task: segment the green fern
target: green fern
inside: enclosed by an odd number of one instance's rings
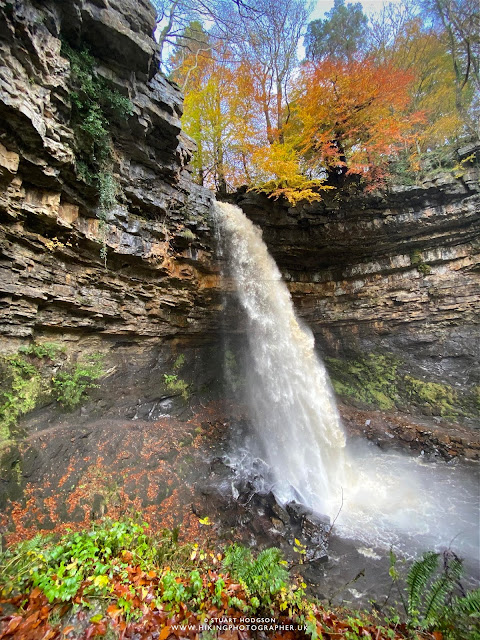
[[[270,548],[262,551],[255,560],[250,550],[238,545],[232,545],[226,550],[223,565],[225,569],[229,571],[232,576],[241,583],[253,609],[260,607],[270,607],[275,597],[287,584],[289,576],[281,551],[276,548]]]
[[[427,625],[436,621],[444,612],[445,605],[450,603],[452,599],[454,590],[463,572],[462,561],[455,555],[450,556],[444,555],[445,562],[443,572],[438,579],[433,582],[425,599],[424,612],[424,618]]]
[[[446,611],[445,624],[444,622],[445,637],[454,640],[461,639],[476,640],[480,640],[480,589],[476,589],[461,597],[454,597],[450,607]]]
[[[439,554],[434,552],[428,552],[423,555],[421,560],[415,562],[412,566],[407,576],[408,598],[407,613],[410,619],[414,620],[418,619],[422,599],[424,596],[427,585],[435,574],[438,568],[438,564]]]
[[[453,640],[480,640],[480,590],[471,591],[466,596],[460,581],[463,571],[463,564],[461,559],[450,550],[443,552],[443,566],[438,566],[442,554],[431,552],[425,553],[422,558],[413,564],[406,578],[407,586],[407,597],[406,610],[409,626],[431,631],[436,630],[441,631],[445,639]],[[394,580],[399,578],[397,573]]]
[[[480,588],[470,592],[466,595],[460,598],[455,598],[453,604],[453,610],[465,615],[480,619]]]

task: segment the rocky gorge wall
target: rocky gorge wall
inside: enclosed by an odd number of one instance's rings
[[[480,284],[479,266],[480,194],[478,166],[470,165],[460,179],[449,176],[419,187],[394,188],[384,195],[357,194],[353,186],[343,193],[327,192],[322,202],[293,208],[252,193],[237,194],[236,200],[250,218],[263,229],[263,237],[282,272],[300,314],[314,333],[319,350],[326,360],[336,391],[345,399],[362,407],[371,405],[385,409],[398,408],[453,421],[463,420],[475,427],[479,425],[480,391],[480,335],[479,318]]]
[[[2,60],[0,76],[0,350],[7,354],[32,341],[61,343],[74,361],[86,353],[103,353],[112,387],[130,393],[135,368],[137,395],[155,395],[151,372],[154,367],[160,380],[178,356],[188,354],[189,372],[199,385],[216,375],[212,345],[216,342],[219,323],[218,274],[210,218],[211,194],[192,183],[188,167],[193,148],[191,140],[181,132],[182,97],[177,87],[160,75],[157,46],[153,38],[155,11],[148,1],[78,0],[41,2],[0,0],[0,52]],[[72,63],[64,52],[64,42],[80,51],[87,50],[94,62],[95,74],[113,95],[127,98],[132,109],[123,123],[113,123],[110,133],[113,144],[110,176],[115,189],[114,203],[102,212],[98,189],[80,170],[77,134],[72,117],[75,100],[83,99],[72,88]],[[103,390],[104,401],[114,405],[116,400]]]
[[[62,341],[74,360],[84,353],[104,353],[112,384],[129,396],[132,386],[153,403],[159,378],[172,374],[177,357],[188,361],[181,373],[201,386],[220,378],[223,357],[218,347],[220,329],[235,333],[235,309],[222,318],[222,284],[211,219],[212,194],[192,183],[188,165],[194,147],[181,130],[182,96],[158,71],[154,11],[150,3],[76,0],[61,3],[1,0],[0,48],[4,63],[0,70],[0,349],[7,354],[32,341]],[[480,389],[478,325],[479,280],[478,275],[479,201],[478,168],[466,165],[460,180],[450,177],[421,187],[397,188],[384,195],[364,195],[351,188],[341,192],[326,192],[322,202],[293,208],[252,193],[238,193],[234,199],[263,230],[264,238],[283,273],[300,314],[314,331],[320,351],[326,358],[338,394],[364,407],[398,408],[435,416],[476,421]],[[111,172],[116,191],[113,203],[104,212],[98,188],[82,174],[74,112],[77,96],[72,85],[72,61],[64,51],[65,42],[80,51],[86,46],[94,62],[95,72],[111,91],[129,100],[132,109],[123,123],[112,123],[113,150]]]

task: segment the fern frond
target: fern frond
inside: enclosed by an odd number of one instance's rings
[[[480,589],[475,589],[463,597],[454,599],[452,609],[455,614],[461,614],[470,617],[480,619]]]
[[[424,617],[427,625],[440,617],[445,616],[445,606],[451,602],[455,588],[459,585],[459,580],[463,572],[463,563],[452,551],[444,551],[444,564],[443,571],[439,578],[432,584],[428,592],[425,600]]]
[[[414,617],[419,609],[422,595],[427,584],[433,577],[438,567],[438,562],[439,554],[434,552],[428,552],[423,555],[422,559],[415,562],[409,571],[406,580],[408,588],[408,616]]]
[[[448,577],[444,574],[432,584],[428,592],[424,608],[424,615],[425,625],[428,626],[438,618],[445,605],[445,601],[447,594],[452,590],[452,584]]]
[[[255,560],[250,550],[237,545],[233,545],[226,550],[223,565],[235,579],[239,580],[248,596],[254,596],[262,606],[271,606],[272,596],[276,595],[288,581],[289,576],[288,572],[282,564],[283,560],[282,552],[277,548],[270,548],[262,551]]]

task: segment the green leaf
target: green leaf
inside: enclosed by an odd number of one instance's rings
[[[103,617],[103,614],[96,614],[96,615],[90,618],[90,622],[96,624],[102,621]]]

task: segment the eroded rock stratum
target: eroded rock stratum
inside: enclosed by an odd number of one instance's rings
[[[1,278],[2,295],[1,332],[9,340],[27,338],[55,330],[83,335],[92,332],[105,336],[140,336],[205,335],[212,331],[216,272],[212,264],[212,236],[209,226],[210,194],[192,183],[187,167],[193,149],[190,141],[181,131],[182,98],[178,90],[159,73],[154,39],[154,9],[147,3],[71,2],[56,3],[2,2],[1,52],[2,56],[0,114],[2,125],[0,155],[2,188],[1,199]],[[110,88],[129,99],[133,108],[122,126],[112,125],[113,153],[112,173],[117,187],[116,204],[107,212],[105,224],[98,216],[98,192],[82,177],[75,159],[76,145],[71,119],[73,94],[70,84],[70,62],[62,52],[62,38],[87,48],[95,61],[97,75],[108,81]],[[106,250],[106,266],[99,253],[103,242]]]
[[[153,38],[156,17],[150,2],[72,2],[1,2],[0,50],[3,63],[0,72],[0,317],[1,351],[10,353],[31,340],[62,342],[74,359],[88,352],[103,352],[107,368],[118,372],[114,388],[131,386],[132,376],[127,372],[136,367],[141,397],[149,394],[150,370],[171,355],[174,361],[185,347],[193,353],[190,359],[198,363],[203,347],[215,341],[219,321],[218,276],[210,218],[211,194],[192,183],[188,167],[193,148],[190,140],[181,132],[182,97],[177,87],[166,80],[158,70],[157,46]],[[87,101],[83,91],[72,85],[73,62],[65,52],[66,47],[91,57],[94,80],[116,99],[125,99],[130,111],[122,121],[111,119],[107,136],[111,141],[107,179],[114,192],[107,207],[102,207],[99,177],[82,170],[81,137],[89,123],[74,122],[75,102]],[[98,149],[92,144],[90,163],[99,172]],[[201,384],[204,367],[195,366],[195,375]],[[107,394],[106,403],[115,404],[115,399]]]

